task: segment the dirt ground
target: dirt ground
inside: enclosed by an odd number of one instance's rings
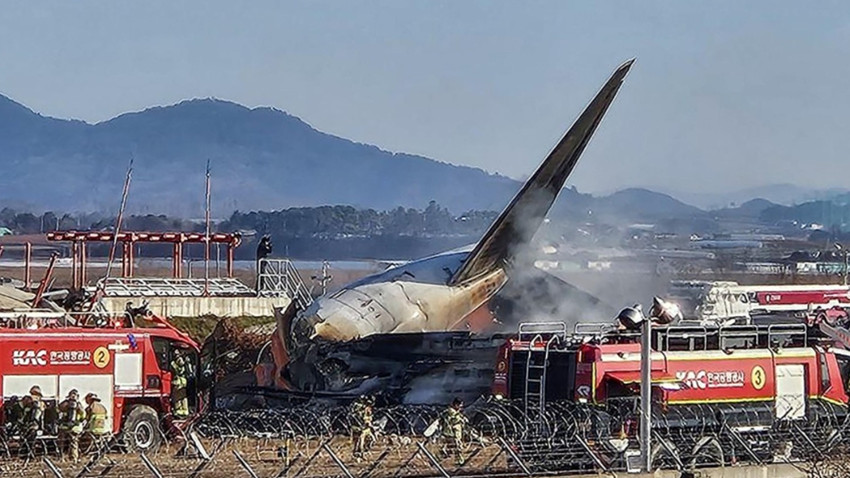
[[[251,477],[240,457],[257,477],[293,477],[314,478],[346,475],[323,445],[331,450],[353,476],[363,476],[368,473],[373,478],[397,476],[439,476],[440,472],[418,448],[415,441],[423,438],[380,437],[360,461],[352,456],[350,440],[346,437],[336,436],[329,440],[320,438],[312,439],[240,438],[224,441],[202,439],[203,444],[208,453],[216,453],[196,477]],[[466,474],[500,473],[508,471],[508,462],[500,446],[493,444],[470,446],[464,455],[466,462],[460,467],[456,466],[454,457],[441,455],[439,443],[427,443],[426,447],[444,468],[453,475],[462,470]],[[146,456],[163,478],[189,476],[204,463],[195,449],[181,454],[181,442],[174,442]],[[111,453],[85,475],[119,478],[152,477],[156,476],[138,454]],[[4,477],[54,476],[45,461],[45,455],[29,459],[0,459],[0,471]],[[46,455],[47,459],[66,477],[78,476],[85,463],[74,464],[56,455]],[[110,460],[115,466],[107,470]]]

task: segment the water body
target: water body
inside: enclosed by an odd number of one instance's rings
[[[382,270],[387,267],[388,262],[376,260],[351,260],[347,261],[328,261],[329,267],[333,270],[360,271],[375,271]],[[171,258],[136,258],[136,267],[170,268],[172,264]],[[322,268],[322,261],[308,261],[292,260],[293,265],[300,270],[318,270]],[[0,267],[21,268],[25,266],[25,261],[14,259],[0,259]],[[250,270],[255,269],[255,261],[245,260],[236,260],[233,267],[237,270]],[[104,268],[108,265],[106,259],[89,259],[86,264],[88,268]],[[56,261],[55,268],[70,268],[72,264],[71,258],[61,258]],[[31,267],[46,267],[50,261],[39,258],[31,261]],[[188,260],[183,263],[194,267],[203,267],[203,260]],[[113,262],[113,267],[121,267],[120,259]],[[214,258],[210,263],[211,268],[216,267]],[[226,265],[223,259],[219,264],[222,268]]]

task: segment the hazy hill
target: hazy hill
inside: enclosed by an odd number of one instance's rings
[[[666,194],[639,188],[629,188],[597,200],[595,206],[599,213],[608,216],[618,216],[635,220],[655,220],[673,217],[684,217],[705,215],[704,211],[684,203]]]
[[[212,99],[194,100],[122,115],[96,124],[45,117],[7,98],[0,96],[0,207],[26,205],[34,209],[52,209],[60,212],[101,210],[114,211],[118,206],[124,174],[130,157],[136,161],[128,209],[132,212],[200,217],[203,209],[204,167],[209,158],[213,167],[213,212],[221,218],[234,210],[276,210],[292,207],[342,204],[384,210],[402,206],[423,209],[432,199],[457,214],[469,210],[501,210],[521,185],[517,181],[474,168],[457,166],[414,155],[390,152],[318,131],[295,116],[268,107],[250,109],[231,102]],[[564,190],[554,213],[584,219],[588,214],[619,221],[697,215],[703,212],[663,194],[641,189],[628,189],[600,199],[571,189]],[[528,158],[529,170],[538,164],[539,158]]]
[[[726,219],[758,219],[763,211],[778,205],[764,198],[756,198],[743,203],[736,207],[732,208],[725,208],[713,211],[712,212],[715,216]]]
[[[659,187],[654,189],[663,191],[687,203],[706,209],[722,209],[746,202],[754,198],[761,198],[780,205],[790,205],[817,200],[828,200],[835,196],[848,192],[847,188],[810,188],[786,183],[784,184],[771,184],[747,188],[734,191],[712,192],[701,192],[681,191],[668,187]]]
[[[136,161],[130,200],[131,210],[197,216],[203,202],[203,178],[206,159],[212,160],[215,206],[219,210],[275,209],[303,205],[343,204],[384,209],[400,205],[421,208],[433,199],[456,210],[501,208],[518,187],[518,182],[474,168],[456,166],[413,155],[393,153],[317,131],[296,117],[270,108],[249,109],[230,102],[209,99],[185,101],[172,106],[152,108],[93,125],[41,116],[5,97],[0,97],[0,200],[59,210],[117,208],[124,172],[131,155]]]

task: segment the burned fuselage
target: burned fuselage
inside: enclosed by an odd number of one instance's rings
[[[482,315],[485,320],[489,315],[488,302],[505,284],[510,274],[508,268],[521,254],[540,226],[614,98],[631,66],[631,60],[618,68],[547,157],[490,227],[479,242],[468,250],[452,251],[398,266],[348,285],[337,292],[319,298],[303,310],[297,310],[295,304],[278,314],[278,331],[273,343],[282,348],[275,353],[278,376],[291,387],[300,390],[321,390],[347,393],[368,388],[369,379],[381,375],[380,370],[362,374],[344,350],[351,350],[370,336],[386,336],[389,343],[396,339],[403,343],[408,334],[438,334],[453,331],[467,331]]]
[[[329,353],[339,344],[344,344],[375,335],[399,336],[403,335],[475,330],[479,326],[486,326],[489,315],[485,304],[508,280],[504,269],[497,269],[475,280],[454,286],[445,285],[469,253],[461,251],[443,254],[401,265],[351,284],[333,294],[315,301],[306,309],[294,317],[289,324],[279,323],[279,332],[289,330],[279,338],[286,345],[292,361],[288,366],[288,380],[298,389],[314,389],[342,391],[360,387],[364,380],[363,375],[351,370],[339,357]],[[481,308],[481,314],[474,314]]]

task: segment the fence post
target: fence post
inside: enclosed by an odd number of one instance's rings
[[[163,476],[154,464],[147,457],[143,451],[139,456],[142,461],[152,474],[156,478],[164,478]]]
[[[531,472],[524,463],[509,445],[504,438],[500,437],[499,440],[501,444],[503,449],[508,453],[515,462],[521,469],[526,476],[531,476]]]
[[[43,456],[43,462],[56,478],[64,478],[62,473],[61,472],[52,462],[47,456]]]
[[[330,448],[326,443],[321,446],[331,457],[336,464],[345,474],[349,478],[354,478],[353,476],[343,462],[339,458]]]
[[[361,474],[361,478],[367,478],[390,453],[390,449],[389,447],[384,450],[366,471]]]
[[[213,449],[212,453],[207,455],[205,451],[201,454],[202,460],[198,465],[187,478],[194,478],[206,468],[213,461],[217,454],[224,446],[228,441],[226,438],[222,438],[218,445]],[[195,435],[193,431],[190,435]],[[196,434],[194,438],[197,438]],[[200,449],[203,449],[202,445]],[[197,443],[200,445],[200,442]]]
[[[412,453],[405,462],[400,465],[396,470],[396,471],[393,475],[393,478],[399,477],[401,473],[413,460],[420,452],[420,448],[416,448],[418,449]]]
[[[493,456],[482,468],[482,469],[489,470],[502,454],[504,450],[502,446],[499,446],[499,451],[493,455]]]
[[[417,442],[417,446],[420,450],[426,457],[431,464],[442,474],[444,478],[451,478],[447,471],[441,466],[438,460],[434,456],[421,442]]]
[[[211,458],[209,454],[208,454],[196,433],[192,430],[188,435],[189,441],[195,448],[201,458],[205,461],[209,461]]]
[[[318,455],[322,451],[322,447],[321,445],[316,448],[314,452],[303,465],[294,476],[296,477],[304,473],[313,461]],[[328,439],[323,442],[322,445],[327,444],[330,440]]]
[[[107,461],[108,461],[107,465],[102,469],[100,474],[97,476],[103,477],[107,476],[117,465],[117,463],[111,459],[107,457]]]
[[[237,459],[240,464],[252,478],[259,478],[258,476],[244,458],[239,454],[237,450],[233,449],[232,452]]]
[[[88,474],[91,470],[106,454],[116,443],[119,437],[115,436],[112,436],[112,438],[105,442],[101,443],[101,445],[96,451],[92,457],[75,476],[75,478],[81,478]]]

